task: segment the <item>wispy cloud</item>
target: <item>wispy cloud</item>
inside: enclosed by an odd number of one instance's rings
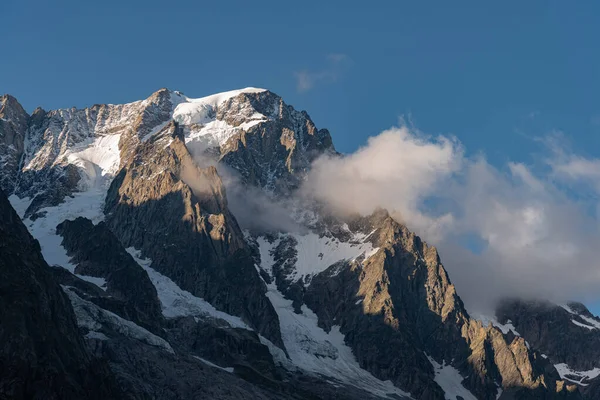
[[[322,69],[314,71],[308,70],[301,70],[294,73],[296,80],[297,90],[300,92],[306,92],[312,89],[319,84],[327,84],[336,82],[341,76],[345,65],[349,62],[349,58],[347,55],[340,53],[334,53],[327,55],[325,65]]]

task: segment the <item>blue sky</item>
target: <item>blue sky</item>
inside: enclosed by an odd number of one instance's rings
[[[600,5],[594,2],[535,1],[490,3],[474,2],[438,2],[434,7],[423,2],[380,1],[376,7],[361,1],[337,2],[308,1],[292,3],[277,1],[107,1],[99,2],[28,0],[11,0],[3,3],[3,53],[7,56],[0,65],[0,91],[16,95],[29,110],[38,105],[48,108],[83,106],[103,102],[117,103],[143,98],[160,87],[176,88],[193,97],[244,86],[265,87],[283,96],[287,102],[308,111],[319,126],[330,128],[341,151],[353,151],[365,138],[397,123],[399,115],[410,116],[419,128],[430,133],[453,133],[472,151],[484,150],[493,161],[526,158],[536,145],[529,138],[555,128],[569,133],[581,150],[594,153],[600,145],[600,55],[597,43],[600,27],[595,18],[600,12]],[[297,92],[297,73],[304,71],[317,75],[329,72],[335,77],[317,80],[309,91]],[[335,66],[330,55],[345,55]]]
[[[578,159],[595,161],[600,155],[600,54],[598,45],[600,4],[590,1],[435,2],[380,1],[375,4],[359,1],[308,1],[298,2],[268,1],[87,1],[7,0],[2,5],[3,59],[0,63],[0,92],[14,94],[30,112],[38,105],[48,109],[104,103],[118,103],[142,99],[163,86],[179,90],[192,97],[248,86],[265,87],[281,95],[289,104],[308,111],[318,126],[330,129],[338,150],[350,153],[383,130],[398,124],[401,117],[429,135],[457,136],[471,158],[484,153],[490,166],[500,173],[508,171],[509,162],[522,163],[534,170],[540,158],[547,157],[548,141],[539,139],[561,132],[562,140],[554,149],[568,145]],[[580,178],[559,184],[568,188],[566,197],[597,199],[593,184],[580,189]],[[594,202],[586,205],[593,215]],[[543,181],[553,180],[555,176],[544,176]]]

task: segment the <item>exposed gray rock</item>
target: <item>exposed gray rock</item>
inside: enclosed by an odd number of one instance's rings
[[[76,108],[56,110],[47,112],[38,107],[30,117],[13,97],[7,95],[2,97],[0,112],[0,165],[2,169],[0,176],[0,186],[8,193],[14,193],[21,197],[30,197],[34,199],[26,213],[26,217],[35,216],[37,211],[44,207],[53,206],[61,203],[65,197],[86,188],[84,186],[98,184],[98,166],[88,162],[72,164],[69,155],[82,150],[94,141],[103,138],[117,138],[121,160],[126,160],[143,137],[158,125],[170,119],[172,114],[174,94],[166,89],[161,89],[145,100],[123,105],[95,105],[89,108],[81,109]]]
[[[336,154],[330,134],[326,129],[318,130],[306,112],[300,112],[283,102],[280,97],[269,91],[255,93],[243,93],[226,101],[218,107],[216,118],[237,127],[252,115],[259,112],[269,118],[233,136],[220,148],[220,162],[224,163],[239,172],[245,183],[264,189],[268,193],[278,195],[289,194],[298,187],[310,167],[311,162],[322,154]]]
[[[24,149],[24,141],[30,117],[14,97],[9,95],[5,95],[0,98],[0,172],[0,188],[4,190],[8,195],[12,193],[17,183],[17,177]]]

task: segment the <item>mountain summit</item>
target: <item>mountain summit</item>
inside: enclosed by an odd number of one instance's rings
[[[41,287],[31,279],[12,282],[23,290],[54,298],[78,329],[68,331],[72,341],[79,344],[82,371],[92,359],[105,366],[105,379],[115,382],[115,398],[221,398],[472,399],[581,399],[578,384],[563,379],[553,364],[525,339],[496,322],[485,325],[468,314],[435,248],[424,241],[381,209],[369,215],[331,215],[322,204],[298,193],[314,161],[322,156],[338,157],[328,130],[318,129],[305,111],[297,111],[269,90],[248,88],[195,99],[163,88],[146,99],[123,105],[95,105],[86,109],[40,110],[29,116],[11,95],[0,99],[0,185],[30,233],[39,243],[45,262],[37,262],[52,283]],[[15,268],[27,259],[13,242],[1,245],[15,254],[2,269]],[[251,207],[259,202],[273,224],[254,224],[261,216]],[[13,338],[23,333],[2,323],[0,336]],[[86,390],[84,374],[72,375],[78,391]],[[0,377],[0,393],[9,395],[7,381]],[[51,359],[42,368],[53,369],[61,360]],[[65,344],[57,340],[46,345],[46,351]],[[11,353],[5,349],[1,359],[3,369]],[[5,200],[2,211],[13,216]],[[5,230],[22,229],[15,223]]]

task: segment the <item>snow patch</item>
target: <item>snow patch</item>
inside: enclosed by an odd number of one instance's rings
[[[74,273],[75,266],[71,263],[66,251],[62,246],[62,237],[56,234],[56,226],[65,220],[72,220],[80,216],[90,219],[95,224],[103,220],[103,206],[105,194],[104,190],[99,188],[95,188],[89,191],[76,193],[71,197],[67,196],[64,202],[56,206],[40,209],[38,214],[43,215],[33,221],[29,219],[22,220],[33,237],[39,241],[44,258],[49,265],[58,265]],[[24,199],[20,199],[16,196],[11,196],[12,200],[10,203],[22,210]]]
[[[196,356],[192,356],[195,358],[209,366],[225,371],[229,373],[234,373],[234,368],[232,367],[222,367],[215,364],[203,358]]]
[[[81,279],[89,282],[94,284],[103,290],[106,291],[106,280],[103,278],[84,275],[81,275],[75,274],[77,277]]]
[[[561,378],[578,384],[584,386],[588,386],[584,381],[593,379],[600,375],[600,368],[595,368],[591,370],[585,371],[577,371],[572,369],[565,363],[562,363],[554,365]]]
[[[592,330],[596,329],[596,327],[587,325],[579,322],[573,319],[572,318],[571,322],[576,325],[587,329]]]
[[[107,336],[100,332],[94,331],[89,331],[85,336],[86,339],[92,339],[101,340],[105,341],[110,339]]]
[[[17,196],[18,195],[13,194],[12,195],[8,197],[8,199],[12,206],[15,210],[20,218],[23,219],[25,212],[31,203],[33,199],[28,197],[26,197],[22,199]]]
[[[514,326],[511,320],[509,320],[504,324],[499,323],[496,318],[481,314],[471,313],[472,317],[476,319],[481,321],[484,326],[491,324],[501,330],[503,334],[507,334],[511,332],[516,336],[521,336]]]
[[[295,281],[306,275],[315,275],[325,270],[330,266],[340,261],[345,260],[349,261],[354,260],[361,255],[372,255],[376,251],[370,242],[365,242],[367,235],[361,234],[357,234],[350,242],[341,242],[337,238],[329,237],[320,237],[312,232],[306,235],[292,234],[299,244],[296,247],[298,254],[298,260],[296,264]]]
[[[195,316],[203,318],[209,317],[224,320],[232,327],[253,330],[239,318],[218,310],[209,303],[180,288],[175,282],[151,268],[152,261],[150,259],[141,257],[141,252],[130,246],[127,250],[135,260],[148,274],[157,291],[159,299],[161,303],[163,314],[166,318],[173,318],[187,316]]]
[[[594,319],[583,315],[579,315],[579,317],[597,329],[600,329],[600,322]]]
[[[186,142],[198,142],[197,145],[204,149],[212,146],[221,146],[227,142],[231,137],[242,130],[247,130],[260,123],[268,120],[267,116],[256,112],[239,126],[235,127],[230,125],[224,121],[218,120],[216,118],[217,107],[224,102],[243,93],[257,93],[266,91],[265,89],[251,88],[231,91],[217,94],[197,99],[186,98],[186,101],[178,104],[173,113],[173,120],[190,128],[189,132],[186,136]]]
[[[75,312],[77,318],[78,326],[94,331],[98,331],[105,326],[123,335],[162,349],[170,353],[174,354],[173,350],[168,342],[134,323],[119,316],[109,311],[103,309],[92,303],[81,298],[67,286],[63,286],[63,289],[68,296]]]
[[[463,378],[457,369],[450,365],[437,363],[433,358],[427,355],[427,357],[435,370],[435,381],[444,391],[446,400],[455,400],[459,396],[466,400],[477,400],[477,398],[468,390],[462,385]]]
[[[144,142],[148,141],[151,137],[158,133],[168,125],[170,121],[166,121],[166,122],[161,123],[155,127],[147,134],[143,137],[141,141]]]
[[[347,242],[343,242],[334,237],[320,236],[311,232],[307,234],[290,234],[280,235],[278,239],[271,245],[263,236],[257,239],[262,260],[272,260],[261,267],[271,274],[273,264],[271,252],[284,237],[291,237],[295,239],[297,243],[295,247],[297,254],[297,260],[295,266],[294,272],[288,277],[294,281],[297,281],[304,277],[308,277],[316,275],[324,271],[331,266],[341,261],[352,261],[362,256],[367,259],[377,252],[378,248],[374,248],[371,243],[366,240],[369,236],[361,233],[356,234]]]
[[[571,309],[568,305],[564,304],[559,304],[560,307],[564,309],[568,312],[575,315],[578,315],[575,311]]]
[[[591,330],[594,329],[600,329],[600,321],[578,313],[568,306],[569,305],[562,304],[559,305],[568,312],[572,314],[577,316],[589,324],[589,325],[584,324],[580,322],[573,320],[571,321],[575,324],[579,326],[587,328]]]
[[[82,175],[82,179],[79,183],[79,190],[85,190],[96,187],[108,187],[111,178],[117,173],[120,163],[120,153],[118,144],[121,136],[119,133],[113,135],[97,136],[76,146],[76,149],[68,150],[65,154],[68,163],[78,166]]]

